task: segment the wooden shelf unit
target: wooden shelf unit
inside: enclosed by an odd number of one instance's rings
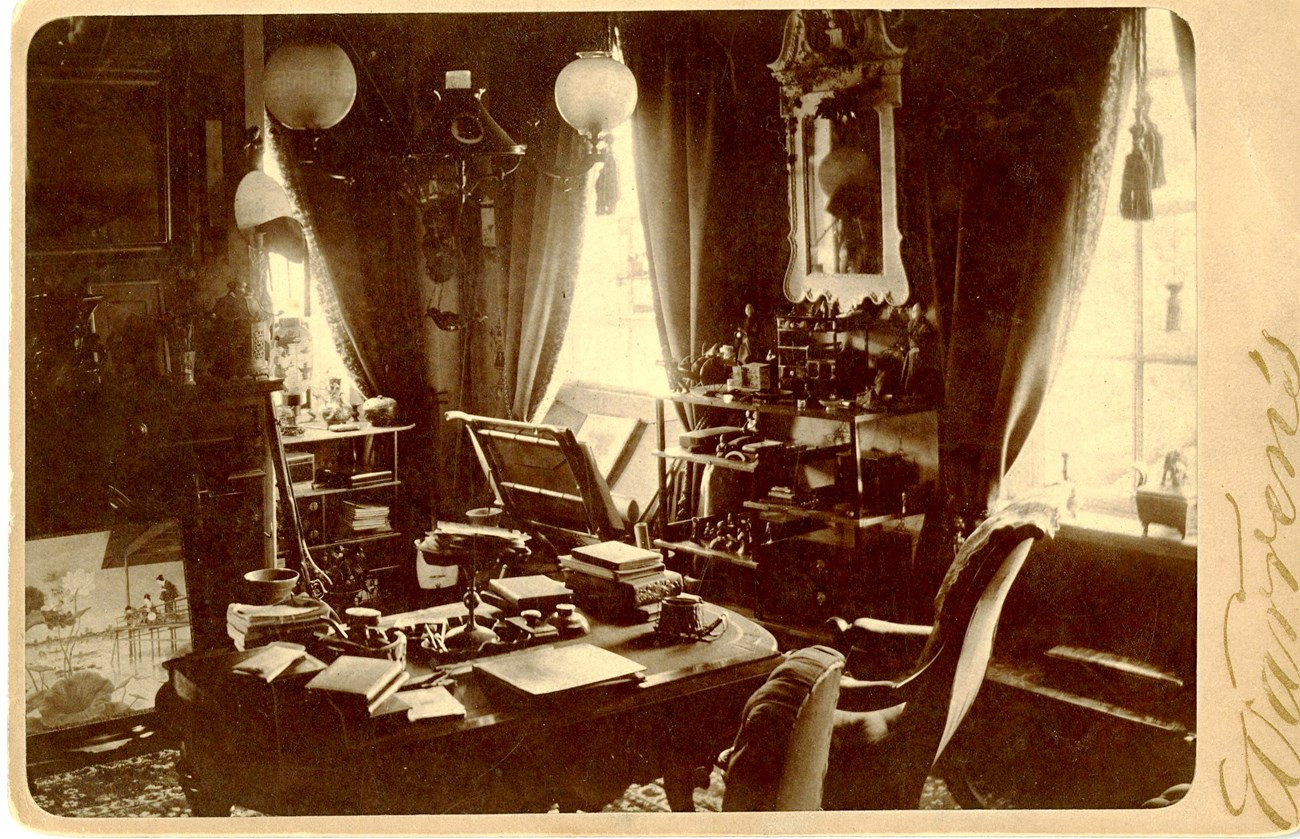
[[[309,548],[323,548],[380,542],[402,534],[392,529],[344,534],[339,530],[343,503],[347,498],[371,499],[377,504],[380,496],[389,507],[390,518],[397,501],[397,488],[403,485],[399,477],[398,433],[412,429],[414,425],[375,426],[368,423],[358,423],[355,429],[336,431],[317,425],[304,426],[303,434],[281,437],[287,452],[309,450],[320,459],[314,465],[314,469],[343,467],[370,471],[385,469],[391,471],[393,479],[357,486],[333,487],[315,486],[312,481],[297,481],[291,485]],[[379,453],[381,439],[389,436],[390,451],[383,455]]]
[[[861,428],[878,420],[931,409],[905,404],[869,409],[839,404],[796,404],[697,392],[676,393],[656,400],[656,461],[660,501],[656,546],[685,573],[723,588],[709,595],[723,597],[729,605],[754,608],[760,619],[817,625],[826,617],[821,612],[842,601],[847,605],[874,597],[877,565],[895,567],[899,575],[908,573],[911,554],[902,547],[913,545],[921,518],[906,511],[880,513],[866,489],[870,474],[864,474]],[[772,498],[765,493],[793,461],[780,454],[772,461],[735,459],[673,446],[666,437],[665,413],[668,403],[749,415],[745,421],[714,420],[718,425],[756,427],[759,438],[790,439],[784,435],[800,433],[781,420],[763,425],[761,417],[804,418],[845,424],[847,433],[834,435],[834,445],[800,446],[799,457],[849,457],[853,465],[841,460],[837,480],[844,489],[837,503],[814,506]],[[750,480],[748,491],[733,492],[725,508],[710,510],[706,520],[694,501],[698,470],[709,467],[734,472],[738,481]],[[696,526],[734,528],[752,535],[746,552],[707,546]],[[684,509],[670,510],[669,464],[676,462],[691,470]],[[906,531],[902,539],[890,539],[895,530]],[[798,557],[787,563],[786,547]],[[866,553],[877,557],[869,562],[858,555]],[[768,592],[772,586],[791,590]]]

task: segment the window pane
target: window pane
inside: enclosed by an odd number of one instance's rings
[[[1107,219],[1100,234],[1074,326],[1069,336],[1067,351],[1070,355],[1131,357],[1134,349],[1134,322],[1133,305],[1135,254],[1134,226],[1116,216]]]
[[[583,239],[569,322],[550,388],[553,393],[564,381],[579,381],[650,393],[663,389],[666,382],[653,307],[653,293],[648,273],[644,234],[640,219],[632,146],[631,123],[627,123],[614,129],[612,149],[616,157],[620,197],[613,215],[603,216],[596,214],[595,186],[599,168],[588,177],[588,211],[584,220]]]
[[[1044,419],[1044,472],[1049,483],[1060,475],[1062,453],[1069,453],[1069,477],[1079,486],[1110,486],[1119,481],[1131,486],[1131,475],[1133,440],[1133,363],[1126,361],[1090,359],[1075,355],[1063,365],[1053,386],[1051,409]]]
[[[1143,302],[1144,354],[1194,358],[1196,353],[1196,326],[1195,213],[1189,212],[1168,216],[1160,216],[1158,209],[1156,218],[1144,224],[1143,239],[1144,260],[1143,265],[1144,298]]]
[[[1158,466],[1167,452],[1177,449],[1182,450],[1189,459],[1195,448],[1197,439],[1196,392],[1196,366],[1182,364],[1148,363],[1144,372],[1143,443],[1143,461],[1148,467]]]

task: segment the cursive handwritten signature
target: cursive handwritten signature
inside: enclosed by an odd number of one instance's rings
[[[1244,534],[1242,506],[1231,492],[1224,494],[1236,517],[1238,549],[1238,587],[1228,599],[1224,607],[1223,652],[1231,685],[1239,699],[1235,712],[1240,731],[1240,753],[1219,762],[1219,785],[1223,803],[1235,817],[1245,812],[1251,801],[1280,831],[1300,825],[1296,787],[1300,785],[1300,754],[1292,741],[1300,723],[1300,669],[1297,665],[1298,631],[1296,542],[1300,528],[1291,529],[1298,519],[1292,484],[1296,477],[1297,433],[1300,428],[1300,364],[1290,346],[1264,331],[1264,346],[1249,353],[1277,405],[1271,403],[1264,414],[1269,440],[1263,450],[1270,474],[1262,493],[1264,526],[1253,528],[1249,560]],[[1247,505],[1247,517],[1257,509]]]

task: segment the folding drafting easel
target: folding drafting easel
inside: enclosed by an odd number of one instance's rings
[[[446,416],[448,420],[462,420],[499,506],[516,522],[536,527],[539,531],[581,544],[627,538],[630,526],[619,511],[588,447],[577,441],[573,431],[567,427],[542,425],[473,415],[451,410]]]

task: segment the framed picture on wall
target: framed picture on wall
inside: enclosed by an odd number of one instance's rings
[[[148,71],[71,72],[34,67],[27,88],[26,229],[28,253],[45,254],[154,250],[167,246],[172,236],[170,181],[170,134],[166,93],[162,75]]]
[[[144,282],[107,282],[90,284],[89,293],[103,297],[94,310],[92,326],[106,352],[110,371],[119,381],[142,380],[164,375],[170,371],[170,361],[163,328],[163,314],[160,284],[156,281]]]

